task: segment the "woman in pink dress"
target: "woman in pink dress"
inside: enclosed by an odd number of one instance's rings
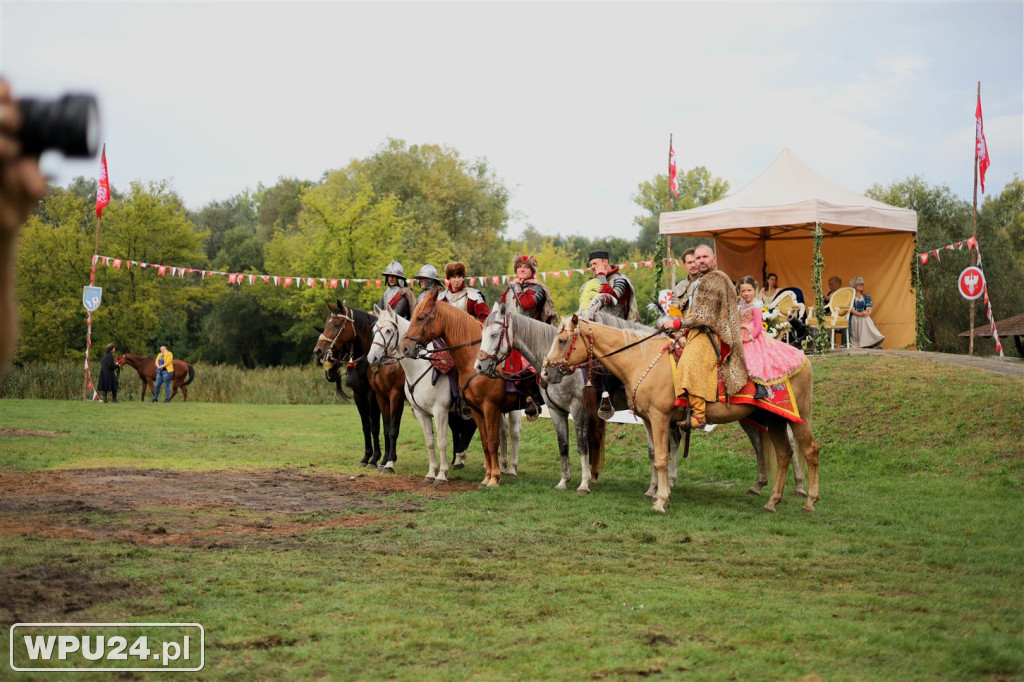
[[[748,373],[752,381],[763,386],[776,386],[800,370],[806,361],[804,353],[798,349],[773,338],[764,333],[761,303],[756,298],[756,282],[751,276],[745,276],[738,281],[743,347]]]

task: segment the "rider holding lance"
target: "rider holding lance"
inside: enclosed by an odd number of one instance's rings
[[[391,262],[382,274],[385,278],[386,288],[376,305],[382,308],[386,305],[394,310],[396,314],[408,320],[415,305],[415,297],[412,291],[407,285],[402,264],[397,260]]]

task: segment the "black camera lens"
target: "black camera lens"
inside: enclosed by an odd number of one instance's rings
[[[47,150],[58,150],[68,157],[87,158],[96,156],[99,144],[99,123],[96,99],[91,95],[69,94],[55,100],[25,99],[17,101],[22,120],[18,136],[23,155],[38,155]]]

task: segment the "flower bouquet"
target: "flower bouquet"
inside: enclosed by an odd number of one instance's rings
[[[764,332],[774,338],[778,339],[790,329],[790,325],[787,317],[776,309],[762,308],[762,323],[764,328]]]

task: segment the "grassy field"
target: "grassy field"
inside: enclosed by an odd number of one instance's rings
[[[1012,680],[1024,678],[1024,381],[916,360],[848,357],[815,359],[815,431],[821,445],[821,499],[813,514],[802,514],[790,487],[777,515],[760,510],[767,498],[744,494],[754,478],[754,464],[740,430],[733,426],[697,435],[664,516],[653,512],[646,498],[648,467],[641,427],[610,424],[607,465],[589,497],[553,489],[559,473],[553,430],[547,421],[525,424],[518,476],[489,491],[474,489],[482,474],[478,442],[444,495],[419,482],[427,468],[420,430],[407,411],[394,478],[357,468],[363,446],[352,406],[126,402],[116,405],[40,400],[0,400],[0,613],[6,627],[15,622],[199,622],[206,627],[206,664],[198,679],[465,679]],[[60,479],[74,470],[96,468],[169,476],[201,483],[190,494],[224,502],[184,505],[167,498],[99,505],[101,491],[61,490]],[[325,483],[299,506],[243,503],[247,493],[272,502],[274,478]],[[352,477],[364,490],[354,507],[340,509],[334,503]],[[19,482],[49,478],[56,484],[35,494],[7,492]],[[8,637],[2,637],[0,678],[11,678]],[[241,490],[243,474],[271,482]],[[53,679],[53,673],[18,674],[17,679]],[[78,673],[74,679],[108,679],[101,673]],[[182,544],[160,544],[170,537],[193,537]],[[573,452],[574,485],[579,481],[578,460]]]

